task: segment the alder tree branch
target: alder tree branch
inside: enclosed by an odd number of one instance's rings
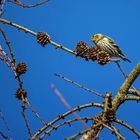
[[[5,134],[1,131],[0,132],[0,136],[4,139],[9,140],[13,140],[10,138]]]
[[[122,140],[120,139],[125,140],[127,139],[121,134],[120,133],[113,125],[110,126],[106,124],[104,124],[102,125],[112,131],[113,135],[114,133],[115,135],[118,139],[118,140]]]
[[[33,31],[28,29],[29,28],[24,27],[12,22],[5,19],[0,18],[0,22],[7,24],[16,28],[20,30],[22,30],[26,33],[28,33],[34,36],[37,36],[37,33]],[[65,47],[60,44],[57,43],[51,40],[50,41],[49,43],[56,47],[57,48],[59,48],[63,50],[72,54],[75,54],[76,56],[76,52]]]
[[[59,74],[56,74],[55,72],[54,76],[56,76],[65,80],[66,81],[71,83],[82,89],[86,90],[86,91],[96,95],[100,97],[103,97],[104,99],[104,95],[103,95],[92,90],[74,81],[69,79],[69,78],[66,77]]]
[[[50,0],[44,0],[38,3],[31,5],[27,5],[22,2],[19,0],[8,0],[8,2],[10,2],[14,4],[18,5],[24,8],[33,8],[41,5],[49,1]]]
[[[71,110],[72,108],[70,104],[69,106],[69,104],[65,99],[58,89],[56,88],[54,84],[51,84],[51,87],[54,92],[59,98],[62,103],[66,106],[68,110]],[[84,128],[88,128],[87,124],[86,124],[76,112],[75,112],[73,113],[72,113],[75,118],[78,118],[79,122],[83,125]]]
[[[29,126],[28,120],[25,114],[25,108],[26,110],[25,106],[22,106],[22,112],[21,112],[26,125],[26,127],[30,138],[32,136],[30,127]]]
[[[139,138],[140,138],[140,133],[131,126],[123,121],[118,119],[115,119],[114,121],[119,124],[125,127],[130,130]]]
[[[129,88],[128,94],[135,95],[140,97],[140,92],[138,90],[130,89]]]
[[[129,89],[138,76],[139,76],[140,72],[140,63],[138,63],[128,76],[125,81],[120,88],[116,94],[114,99],[112,103],[114,111],[115,110],[119,109],[118,108],[121,104],[122,103],[124,102],[125,98],[128,93]]]
[[[75,119],[65,121],[55,126],[54,126],[48,130],[43,133],[42,136],[38,137],[41,139],[43,139],[46,135],[50,135],[52,132],[52,131],[56,130],[60,127],[65,125],[69,125],[67,126],[71,127],[73,122],[75,122],[79,121],[79,118],[73,118]],[[84,117],[80,119],[86,122],[84,123],[87,123],[89,121],[93,121],[93,117],[89,118],[90,117]]]
[[[127,96],[123,99],[126,100],[130,100],[139,101],[140,99],[140,97],[138,96]]]
[[[62,119],[63,119],[67,116],[71,114],[76,111],[80,111],[82,109],[90,107],[94,107],[95,106],[96,107],[103,108],[103,105],[98,103],[88,103],[90,104],[86,104],[79,106],[77,106],[77,107],[70,110],[66,112],[61,115],[57,115],[59,116],[53,120],[45,125],[45,126],[40,129],[32,136],[31,140],[33,140],[38,137],[41,133],[49,127],[53,125],[55,123]]]

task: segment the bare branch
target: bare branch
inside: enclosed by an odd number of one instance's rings
[[[127,76],[121,66],[118,61],[114,62],[116,63],[119,69],[123,75],[126,80]],[[135,91],[137,89],[132,85],[132,87]]]
[[[137,65],[131,72],[125,81],[120,88],[115,97],[112,104],[113,104],[113,105],[114,110],[118,110],[117,109],[120,105],[123,101],[124,103],[124,100],[127,94],[129,89],[133,83],[140,73],[140,63],[137,64]]]
[[[118,119],[113,120],[117,123],[119,123],[119,124],[124,126],[130,130],[139,138],[140,138],[140,133],[137,131],[131,126],[123,121],[122,121]]]
[[[140,97],[138,96],[127,96],[126,95],[125,100],[132,100],[139,101],[140,99]]]
[[[26,104],[35,115],[42,123],[44,125],[47,123],[41,118],[39,114],[32,106],[26,98]]]
[[[68,103],[63,96],[53,84],[51,84],[51,87],[56,95],[57,95],[65,106],[70,110],[73,108],[68,104]],[[86,123],[84,123],[79,115],[75,112],[72,113],[76,119],[77,117],[79,121],[84,127],[85,128],[87,128],[88,127]]]
[[[1,0],[0,3],[0,18],[2,16],[3,12],[3,10],[6,0]]]
[[[32,31],[25,27],[24,27],[12,22],[5,19],[0,18],[0,22],[2,22],[6,24],[10,25],[17,28],[17,29],[22,30],[26,33],[30,33],[32,35],[37,36],[37,33]],[[63,50],[72,54],[76,55],[76,52],[65,47],[60,44],[57,43],[51,40],[50,41],[49,43],[53,45],[57,48],[59,48]]]
[[[91,128],[89,128],[82,131],[77,133],[70,137],[65,139],[66,140],[73,140],[77,137],[82,135],[88,132]],[[80,138],[80,140],[85,140],[82,138]],[[90,139],[89,138],[89,140],[90,140]]]
[[[14,56],[14,53],[12,52],[12,48],[9,41],[8,40],[8,39],[3,29],[1,28],[0,27],[0,32],[1,32],[4,39],[7,45],[12,59],[11,64],[12,62],[11,66],[13,63],[13,69],[15,76],[17,76],[16,71],[16,60]]]
[[[43,133],[42,136],[39,137],[39,139],[41,139],[45,137],[46,135],[50,135],[52,132],[52,131],[56,130],[60,127],[64,125],[67,125],[71,127],[71,123],[76,122],[74,121],[79,121],[79,118],[74,118],[74,119],[66,121],[63,122],[55,126],[54,126],[48,130]],[[88,120],[89,121],[93,120],[93,118],[86,117],[82,117],[84,118],[81,118],[81,120],[85,120],[86,124]]]
[[[66,81],[71,83],[77,86],[78,86],[78,87],[83,89],[96,95],[104,98],[104,96],[88,88],[83,86],[84,85],[81,85],[78,83],[74,81],[69,79],[66,77],[59,74],[56,74],[55,72],[54,76],[56,76],[65,80]]]
[[[5,62],[6,63],[8,67],[10,67],[16,77],[15,67],[14,69],[14,63],[13,65],[12,61],[9,57],[7,53],[2,49],[1,44],[0,47],[0,60]]]
[[[128,94],[132,94],[140,97],[140,92],[138,90],[130,89],[129,88]]]
[[[53,125],[55,123],[62,119],[63,119],[67,116],[71,114],[76,111],[80,111],[82,109],[95,106],[96,107],[103,108],[103,104],[95,103],[88,103],[90,104],[86,104],[79,106],[78,106],[75,108],[71,109],[71,110],[64,113],[65,114],[60,115],[52,121],[51,122],[47,124],[36,132],[32,137],[31,140],[33,140],[45,130],[49,127]]]
[[[4,124],[7,130],[11,130],[10,129],[7,123],[3,114],[1,110],[0,111],[0,117]]]
[[[72,140],[81,135],[84,135],[79,139],[82,140],[92,140],[92,137],[90,133],[87,132],[91,131],[92,128],[92,130],[95,129],[97,127],[102,125],[101,121],[100,123],[96,124],[95,126],[91,128],[91,127],[82,131],[77,133],[70,137],[65,139],[66,140]]]
[[[22,30],[26,33],[30,33],[32,35],[36,36],[38,34],[34,32],[25,27],[24,27],[12,22],[5,19],[0,18],[0,22],[2,22],[6,24],[10,25],[17,28],[17,29]]]
[[[49,1],[50,0],[44,0],[38,3],[31,5],[27,5],[22,2],[18,0],[14,1],[16,0],[12,1],[14,0],[8,0],[8,2],[10,2],[20,6],[24,8],[33,8],[41,5]]]
[[[119,140],[122,140],[120,139],[125,140],[127,139],[122,135],[121,135],[117,129],[112,125],[110,126],[106,124],[104,124],[102,125],[112,131],[112,133],[116,135]]]
[[[0,134],[4,139],[9,140],[13,140],[7,136],[1,131],[0,130]]]
[[[119,69],[123,75],[126,80],[127,76],[124,71],[120,65],[118,61],[116,62],[115,62]]]
[[[26,107],[22,106],[22,115],[24,119],[28,132],[29,136],[31,137],[32,136],[30,126],[29,128],[29,124],[25,114],[25,108]]]

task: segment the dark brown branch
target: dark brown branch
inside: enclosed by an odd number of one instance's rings
[[[104,96],[88,88],[83,86],[84,85],[81,85],[78,83],[74,81],[69,79],[66,77],[59,74],[56,74],[55,72],[54,76],[56,76],[65,80],[66,81],[71,83],[77,86],[78,86],[78,87],[83,89],[96,95],[101,97],[105,97]]]
[[[115,97],[112,104],[113,104],[113,106],[114,110],[118,110],[117,109],[121,104],[122,103],[123,103],[127,94],[129,89],[133,83],[140,73],[140,64],[139,62],[136,66],[131,72],[128,76],[125,81],[120,88]]]
[[[31,5],[27,5],[22,2],[18,0],[13,0],[15,1],[11,0],[8,0],[8,2],[10,2],[20,6],[24,8],[33,8],[41,5],[49,1],[50,0],[44,0],[38,3]]]
[[[4,139],[9,140],[13,140],[10,138],[1,131],[0,132],[0,137],[1,135]]]

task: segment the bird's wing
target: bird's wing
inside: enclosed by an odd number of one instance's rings
[[[117,44],[116,44],[114,40],[109,37],[107,37],[109,41],[110,45],[111,43],[113,47],[114,46],[118,52],[120,54],[124,56],[124,55]]]

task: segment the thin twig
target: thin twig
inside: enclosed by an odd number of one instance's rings
[[[67,125],[71,127],[71,123],[72,123],[79,120],[79,118],[74,118],[74,119],[66,121],[63,122],[55,126],[54,126],[48,130],[43,133],[42,136],[39,137],[39,139],[43,139],[48,133],[49,136],[52,132],[52,131],[56,130],[60,127],[67,124]],[[86,117],[82,117],[84,118],[81,118],[81,120],[85,120],[87,124],[87,121],[91,120],[90,121],[92,120],[93,122],[93,118]]]
[[[29,126],[29,124],[25,114],[25,106],[22,106],[22,115],[24,119],[26,126],[29,136],[30,137],[32,137],[31,130]]]
[[[25,27],[24,27],[12,22],[5,19],[0,18],[0,22],[2,22],[6,24],[10,25],[17,28],[17,29],[22,30],[27,33],[31,33],[29,34],[36,36],[38,34],[34,32]]]
[[[1,0],[0,3],[0,18],[2,16],[3,12],[3,10],[6,0]]]
[[[70,137],[65,139],[66,140],[73,140],[77,137],[83,135],[83,134],[88,132],[88,130],[89,132],[91,128],[87,128],[89,129],[86,129],[82,131],[77,133]]]
[[[73,113],[73,112],[82,110],[82,109],[95,106],[96,107],[103,108],[103,104],[95,103],[88,103],[90,104],[86,104],[79,106],[77,106],[77,107],[70,110],[66,112],[61,115],[60,115],[52,121],[51,122],[47,124],[36,132],[32,137],[31,140],[35,139],[38,135],[39,135],[45,130],[49,127],[53,125],[55,123],[62,119],[63,119],[67,116]]]
[[[17,1],[13,0],[15,1],[11,0],[9,0],[7,1],[18,5],[24,8],[33,8],[43,4],[49,1],[50,0],[44,0],[38,3],[31,5],[27,5],[20,1],[19,0]]]
[[[122,68],[119,63],[120,62],[116,62],[117,65],[121,72],[125,78],[126,80],[127,76]]]
[[[44,125],[46,125],[46,122],[42,119],[38,113],[32,106],[27,99],[25,100],[27,100],[26,103],[26,104],[31,110],[35,115],[42,123]]]
[[[3,29],[1,27],[0,30],[7,45],[12,59],[12,63],[14,64],[14,72],[16,77],[16,70],[15,72],[16,66],[16,60],[14,56],[14,53],[12,52],[12,48],[9,41],[8,40],[8,39]]]
[[[2,120],[7,130],[11,130],[10,129],[7,123],[1,110],[0,111],[0,117]]]
[[[103,124],[103,126],[107,128],[113,132],[117,137],[119,140],[122,140],[120,139],[125,140],[127,139],[122,135],[121,135],[117,129],[112,125],[110,126],[106,124]]]
[[[5,53],[5,52],[2,48],[0,44],[0,60],[5,62],[6,63],[8,67],[10,67],[16,77],[15,69],[14,71],[15,67],[14,69],[14,64],[13,64],[11,59],[9,57],[7,53]]]
[[[133,127],[121,120],[117,119],[113,120],[117,123],[119,123],[119,124],[124,126],[130,130],[136,135],[137,135],[138,138],[140,138],[140,133],[133,128]]]
[[[69,79],[66,77],[59,74],[56,74],[55,72],[54,76],[56,76],[60,78],[65,80],[66,81],[71,83],[79,87],[80,88],[81,88],[87,91],[96,95],[100,97],[103,97],[104,99],[104,95],[98,93],[88,88],[83,86],[84,85],[81,85],[78,83],[74,81]]]
[[[81,140],[85,140],[85,137],[89,137],[87,138],[92,137],[88,135],[88,133],[92,128],[92,130],[101,125],[102,125],[102,122],[99,123],[95,125],[95,126],[91,128],[91,127],[82,131],[77,133],[70,137],[65,139],[66,140],[73,140],[77,137],[81,135],[84,135],[79,139]]]
[[[13,67],[13,71],[16,78],[18,82],[20,88],[22,89],[23,82],[22,81],[19,75],[17,77],[16,69],[17,63],[16,65],[16,60],[14,54],[12,50],[12,48],[8,39],[3,29],[1,28],[0,27],[0,32],[1,32],[6,43],[8,47],[12,60],[12,62],[10,63]]]
[[[2,34],[7,45],[11,56],[12,58],[12,60],[14,64],[15,65],[14,61],[15,62],[14,52],[13,54],[12,49],[12,48],[9,41],[8,40],[8,39],[3,29],[1,27],[0,30]]]
[[[1,131],[0,132],[0,137],[1,135],[4,139],[9,140],[13,140],[10,138],[5,134]]]
[[[63,96],[55,86],[54,84],[51,84],[51,87],[56,95],[57,95],[62,102],[68,109],[69,110],[73,109],[72,108],[68,103]],[[79,121],[84,127],[84,129],[88,128],[87,124],[83,122],[80,116],[75,112],[72,113],[76,119],[77,117]]]
[[[124,71],[120,65],[118,61],[115,62],[123,75],[125,79],[128,77],[125,73]],[[137,89],[132,85],[132,87],[135,91]]]

